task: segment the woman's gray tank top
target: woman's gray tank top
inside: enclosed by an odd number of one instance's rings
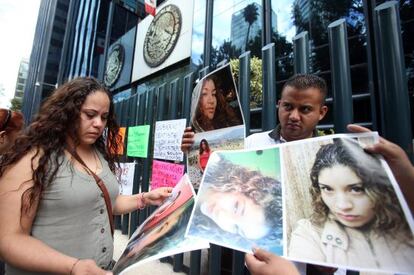
[[[66,157],[63,157],[62,164],[54,181],[44,190],[32,228],[32,236],[64,254],[81,259],[94,259],[99,267],[106,268],[112,259],[113,253],[113,243],[107,211],[103,195],[92,176],[83,171],[76,169]],[[104,182],[111,198],[112,206],[115,206],[115,200],[118,194],[119,186],[116,178],[109,168],[108,164],[100,153],[98,153],[102,166],[102,172],[98,175]],[[45,273],[27,272],[13,267],[6,264],[6,275],[41,274]]]

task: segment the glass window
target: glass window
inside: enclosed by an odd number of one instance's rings
[[[363,5],[362,0],[354,1],[306,0],[272,0],[272,41],[276,44],[276,75],[277,91],[281,91],[283,85],[288,78],[293,75],[294,71],[293,62],[293,49],[292,38],[303,31],[308,31],[311,51],[310,58],[310,72],[319,75],[327,81],[328,87],[328,96],[332,96],[331,91],[331,71],[328,38],[328,25],[338,19],[345,18],[347,25],[348,42],[351,71],[352,90],[353,94],[369,93],[368,82],[369,84],[367,57],[365,17],[363,11]],[[372,119],[365,114],[361,115],[355,111],[355,122],[366,122]],[[370,101],[369,97],[358,102],[358,106],[366,104],[365,110],[369,110]],[[331,116],[327,116],[321,123],[332,123]],[[331,105],[329,113],[333,112]],[[356,103],[354,101],[354,111],[356,107]],[[273,19],[274,15],[277,19]]]
[[[192,32],[192,42],[191,63],[194,68],[193,70],[195,71],[199,69],[203,66],[204,56],[203,52],[204,50],[205,23],[206,7],[206,0],[195,0],[194,3],[193,29]]]
[[[132,59],[135,43],[135,39],[136,27],[138,23],[138,16],[124,7],[115,3],[114,7],[111,31],[110,44],[108,50],[108,56],[110,55],[112,50],[116,44],[120,44],[122,47],[122,68],[119,74],[118,80],[111,87],[112,90],[116,89],[122,86],[129,84],[131,75],[133,58]],[[101,1],[100,9],[97,27],[96,36],[94,47],[91,75],[99,77],[99,72],[105,73],[104,55],[105,39],[110,6],[108,1]]]
[[[272,34],[271,41],[275,43],[276,67],[276,72],[277,84],[293,75],[293,48],[292,39],[297,33],[293,17],[293,0],[288,0],[284,1],[271,1],[272,13],[271,11]],[[282,87],[278,87],[279,92]]]
[[[214,2],[213,15],[212,45],[211,54],[211,63],[213,67],[218,63],[224,59],[229,60],[233,58],[238,58],[240,54],[249,49],[253,56],[261,57],[262,21],[263,12],[262,1],[258,0],[242,0],[226,1],[222,0]]]
[[[115,5],[113,19],[112,23],[111,38],[111,43],[112,43],[117,40],[131,29],[137,25],[138,23],[138,17],[132,12],[131,12],[123,7],[118,5]]]

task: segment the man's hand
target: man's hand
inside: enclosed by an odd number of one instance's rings
[[[271,253],[261,249],[253,249],[254,255],[246,254],[245,259],[246,266],[253,275],[298,275],[299,273],[294,264],[289,261]]]
[[[188,128],[185,128],[182,138],[181,147],[182,152],[184,153],[188,153],[194,143],[194,132],[193,132],[191,127],[186,127]]]
[[[365,147],[364,150],[370,153],[381,154],[384,158],[390,167],[393,173],[395,178],[399,184],[407,201],[410,208],[413,213],[414,211],[414,167],[411,163],[408,157],[402,148],[395,144],[381,137],[380,136],[379,143]],[[350,132],[359,133],[366,132],[370,132],[370,130],[364,127],[352,124],[351,124],[346,127]]]

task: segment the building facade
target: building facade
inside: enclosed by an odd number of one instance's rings
[[[197,73],[206,68],[211,71],[221,62],[236,59],[247,49],[257,60],[262,60],[262,48],[270,43],[275,43],[275,75],[273,81],[276,87],[276,98],[280,96],[281,86],[294,72],[294,37],[305,30],[309,36],[310,58],[307,72],[319,75],[327,81],[329,86],[328,105],[333,112],[332,67],[330,57],[328,26],[337,19],[345,19],[348,45],[354,122],[379,130],[383,128],[382,106],[386,103],[381,102],[379,93],[381,82],[379,71],[379,55],[375,45],[378,38],[375,32],[376,7],[388,1],[362,0],[352,1],[304,0],[192,0],[191,41],[185,44],[191,48],[189,54],[172,62],[174,54],[153,68],[143,78],[135,75],[147,64],[137,64],[137,58],[143,55],[146,33],[152,20],[143,11],[143,1],[121,1],[87,0],[55,1],[42,0],[30,66],[24,104],[25,115],[29,117],[35,113],[42,98],[48,95],[56,83],[60,84],[76,76],[93,76],[102,80],[106,79],[117,100],[121,100],[131,95],[144,92],[192,72]],[[414,82],[413,34],[414,1],[400,1],[399,10],[408,99],[413,106]],[[251,129],[262,130],[262,103],[258,102],[251,111]],[[333,128],[332,111],[322,122],[322,128]],[[168,5],[171,1],[158,1],[158,12]],[[410,108],[411,122],[414,117]]]
[[[28,73],[29,62],[27,59],[23,59],[20,63],[19,67],[18,74],[16,82],[16,88],[15,92],[14,97],[20,99],[18,100],[22,100],[24,94],[24,90]]]
[[[301,37],[307,36],[306,45],[308,57],[301,71],[315,74],[325,79],[328,84],[328,114],[319,125],[320,129],[330,129],[339,132],[335,122],[336,117],[347,116],[351,121],[378,131],[384,136],[401,145],[408,153],[412,154],[414,83],[414,1],[358,0],[354,1],[308,0],[176,0],[158,1],[157,15],[153,17],[143,12],[143,0],[136,1],[80,0],[62,1],[42,0],[24,97],[23,110],[28,121],[36,112],[42,99],[46,97],[56,85],[78,76],[93,76],[104,82],[114,94],[115,108],[121,127],[146,124],[153,125],[155,120],[161,120],[185,117],[190,102],[191,94],[186,92],[192,89],[196,80],[226,62],[235,62],[249,50],[251,58],[250,75],[260,75],[258,83],[250,82],[251,93],[247,95],[251,104],[243,107],[248,115],[248,134],[269,129],[266,119],[273,119],[272,128],[276,122],[275,106],[283,86],[287,79],[297,71],[296,40]],[[346,65],[349,82],[350,102],[343,114],[339,112],[335,95],[337,79],[334,59],[341,57],[333,54],[332,27],[339,22],[344,22]],[[395,4],[397,11],[394,23],[389,25],[395,27],[393,38],[383,37],[378,28],[381,19],[379,7]],[[383,74],[391,57],[384,55],[384,48],[388,48],[387,41],[400,42],[401,71],[392,75]],[[145,159],[137,160],[140,190],[148,190],[151,156]],[[145,212],[132,213],[130,230],[135,230],[138,219],[141,223],[145,218]],[[387,78],[400,78],[398,89],[392,89]],[[403,99],[400,106],[394,105],[396,95]],[[210,257],[217,263],[221,260],[211,252]],[[264,95],[273,92],[273,99],[268,101]],[[243,257],[239,255],[239,266],[243,267]],[[231,274],[243,274],[242,269]],[[122,229],[128,232],[128,225]],[[134,192],[139,190],[134,185]]]
[[[24,94],[22,111],[27,122],[31,120],[32,116],[37,112],[43,98],[47,97],[55,88],[57,84],[57,73],[59,69],[59,65],[61,60],[62,49],[66,26],[66,21],[68,6],[68,1],[60,0],[42,0],[40,5],[34,40],[30,58],[28,74]]]

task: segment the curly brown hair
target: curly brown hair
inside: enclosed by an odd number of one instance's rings
[[[373,203],[375,215],[374,220],[370,223],[371,229],[380,234],[398,232],[398,230],[403,230],[410,233],[408,225],[405,221],[404,214],[391,184],[379,160],[365,152],[355,140],[342,138],[340,139],[334,139],[334,143],[328,144],[321,146],[316,155],[315,161],[311,170],[310,177],[312,184],[310,188],[310,192],[312,197],[312,205],[314,210],[311,219],[314,224],[321,226],[328,218],[330,210],[323,201],[319,184],[319,175],[322,170],[338,164],[351,168],[361,180],[365,193]]]
[[[32,205],[41,195],[46,186],[52,183],[57,173],[62,160],[67,141],[67,137],[71,137],[74,142],[75,146],[79,145],[79,140],[76,133],[78,132],[81,107],[89,95],[95,92],[104,92],[110,98],[110,105],[106,128],[108,145],[107,147],[103,136],[99,137],[94,144],[95,148],[103,155],[108,164],[111,171],[115,173],[116,165],[118,161],[116,154],[110,152],[117,152],[120,136],[118,135],[119,127],[116,121],[112,96],[108,89],[94,78],[86,77],[80,77],[66,83],[61,86],[49,97],[45,101],[42,105],[39,112],[26,130],[16,141],[10,152],[5,155],[0,161],[0,178],[7,168],[16,163],[31,151],[35,152],[32,158],[32,174],[33,186],[25,191],[22,196],[22,211],[28,211]],[[34,159],[38,158],[38,165],[34,170]]]
[[[276,179],[263,175],[260,171],[252,170],[233,163],[220,155],[220,160],[211,164],[205,174],[203,188],[206,186],[210,190],[226,193],[227,192],[238,192],[251,199],[264,210],[267,226],[272,229],[264,236],[259,239],[249,239],[242,235],[237,233],[232,233],[221,229],[214,220],[205,215],[201,210],[200,206],[195,208],[189,232],[196,234],[207,235],[222,243],[230,244],[235,247],[247,247],[258,246],[268,250],[272,250],[282,242],[283,232],[282,197],[281,183]]]
[[[207,170],[204,181],[208,184],[209,188],[215,191],[224,192],[238,192],[253,200],[258,205],[264,209],[267,222],[269,222],[271,227],[275,227],[281,224],[282,210],[282,206],[281,195],[281,183],[277,180],[273,178],[265,176],[258,171],[254,170],[250,170],[242,166],[233,163],[222,157],[218,162],[214,163],[211,168]]]

